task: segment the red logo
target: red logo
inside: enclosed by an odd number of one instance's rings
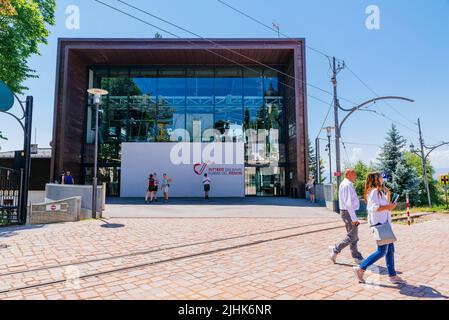
[[[209,163],[196,163],[193,168],[194,172],[198,175],[201,175],[205,170],[208,164]]]

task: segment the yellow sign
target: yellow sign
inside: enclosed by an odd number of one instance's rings
[[[440,177],[440,183],[446,185],[448,185],[449,183],[449,175],[443,175],[441,176]]]

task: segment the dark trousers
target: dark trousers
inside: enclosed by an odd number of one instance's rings
[[[358,236],[358,226],[353,225],[349,212],[345,210],[341,210],[341,217],[345,225],[346,230],[347,234],[345,238],[335,246],[334,251],[335,253],[339,254],[343,249],[349,245],[352,257],[356,259],[361,259],[363,258],[361,254],[358,250],[357,244],[359,239]]]

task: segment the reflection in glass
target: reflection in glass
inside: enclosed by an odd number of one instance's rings
[[[120,144],[125,141],[132,142],[154,142],[187,141],[199,142],[222,141],[245,142],[245,162],[247,167],[262,168],[278,168],[278,173],[258,169],[250,172],[251,180],[257,181],[258,191],[248,184],[248,193],[279,194],[283,193],[270,185],[270,191],[261,191],[261,187],[267,185],[264,181],[273,177],[282,177],[285,163],[284,126],[283,88],[279,83],[279,74],[273,69],[252,67],[248,68],[240,67],[154,67],[110,68],[98,67],[89,71],[89,87],[98,87],[108,90],[110,94],[103,99],[100,108],[100,158],[104,168],[120,168]],[[86,119],[87,123],[86,142],[93,143],[95,118],[92,97],[88,99]]]
[[[156,120],[157,110],[156,106],[157,96],[157,69],[142,68],[140,69],[131,69],[130,74],[131,80],[139,90],[134,92],[136,94],[130,95],[129,102],[129,126],[128,141],[143,142],[153,142],[156,138]]]
[[[185,70],[180,68],[159,69],[158,90],[157,123],[157,132],[156,141],[161,142],[171,142],[171,137],[176,129],[185,129],[185,117],[186,107],[185,109],[186,85]],[[175,141],[186,138],[178,134]]]

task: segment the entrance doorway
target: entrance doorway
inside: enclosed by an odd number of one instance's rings
[[[269,197],[272,196],[285,196],[285,169],[281,167],[253,166],[245,167],[245,195],[248,196]]]

